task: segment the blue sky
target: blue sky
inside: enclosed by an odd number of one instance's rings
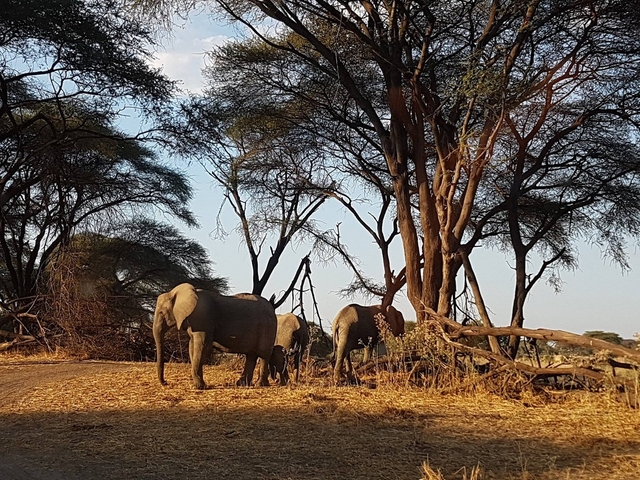
[[[531,328],[554,328],[580,333],[589,330],[615,331],[627,339],[640,330],[640,249],[637,242],[630,241],[630,271],[623,274],[618,266],[603,258],[598,248],[584,243],[580,244],[579,269],[562,273],[563,286],[561,294],[556,294],[553,288],[541,282],[532,289],[525,311],[525,326]],[[198,240],[208,249],[218,275],[229,277],[233,292],[248,291],[251,287],[251,271],[247,250],[234,232],[236,218],[228,208],[223,209],[221,218],[225,229],[230,234],[223,240],[215,236],[216,220],[223,198],[201,166],[194,164],[189,166],[187,172],[194,184],[196,192],[192,207],[201,224],[201,229],[186,231],[188,235]],[[174,29],[171,38],[163,41],[163,50],[157,52],[154,65],[162,68],[167,75],[182,82],[182,89],[198,93],[202,87],[201,70],[204,66],[204,52],[238,34],[232,26],[213,23],[205,13],[192,16]],[[470,256],[484,296],[496,325],[507,325],[510,315],[514,276],[509,264],[509,258],[499,251],[477,250]],[[314,284],[324,327],[328,328],[338,310],[347,303],[368,303],[364,298],[343,299],[338,294],[339,290],[352,281],[352,274],[345,266],[338,264],[323,265],[315,262],[312,266]],[[366,272],[371,277],[380,278],[382,274],[380,259],[372,242],[337,205],[329,204],[321,213],[322,227],[329,229],[342,222],[341,230],[352,252],[359,257]],[[309,245],[302,243],[289,248],[265,291],[265,297],[286,288],[302,256],[309,252]],[[414,318],[414,312],[405,296],[401,294],[396,301],[396,306],[403,310],[407,319]],[[402,261],[399,241],[394,256],[399,269]],[[305,301],[308,316],[311,312],[311,300],[308,295]],[[279,310],[288,311],[286,304]]]

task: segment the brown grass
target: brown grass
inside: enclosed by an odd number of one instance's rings
[[[202,479],[206,478],[235,479],[475,479],[597,479],[628,480],[640,478],[640,413],[611,400],[607,395],[568,393],[552,403],[540,396],[509,401],[481,391],[468,395],[443,395],[418,388],[409,388],[388,382],[377,387],[331,387],[325,377],[305,379],[298,387],[235,388],[238,372],[227,365],[205,367],[205,379],[212,388],[199,392],[191,388],[188,364],[167,365],[168,387],[158,385],[153,364],[132,364],[124,371],[85,376],[38,386],[20,401],[4,407],[0,414],[0,458],[12,458],[62,474],[62,478]]]

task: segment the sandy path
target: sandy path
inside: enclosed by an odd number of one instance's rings
[[[63,362],[37,363],[28,362],[20,363],[0,364],[0,408],[4,408],[8,405],[19,401],[30,393],[35,387],[56,382],[62,382],[76,377],[125,370],[131,366],[121,362],[80,361],[65,361]],[[25,464],[24,460],[16,456],[4,455],[0,460],[0,479],[5,480],[64,480],[57,472],[39,470],[37,466],[28,465],[29,474],[24,468]]]

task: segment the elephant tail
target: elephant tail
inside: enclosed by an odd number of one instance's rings
[[[335,359],[336,355],[336,347],[338,343],[339,339],[338,328],[334,328],[333,333],[333,338],[332,336],[333,341],[333,345],[332,358]]]

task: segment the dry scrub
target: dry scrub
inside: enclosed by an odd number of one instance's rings
[[[541,397],[516,401],[478,393],[471,396],[441,395],[416,388],[382,385],[375,389],[363,387],[328,387],[325,378],[306,378],[299,387],[234,388],[237,372],[225,366],[205,367],[205,379],[212,388],[201,393],[192,389],[187,364],[168,364],[167,372],[168,387],[158,385],[152,364],[131,364],[123,371],[82,376],[64,381],[40,384],[19,401],[4,406],[0,415],[1,456],[21,462],[26,471],[58,472],[62,478],[161,479],[177,478],[264,479],[348,479],[363,478],[406,479],[430,478],[533,479],[640,479],[640,414],[602,396],[587,394],[566,394],[563,400],[546,405]],[[441,475],[429,478],[428,470]],[[0,364],[0,370],[13,367]]]

